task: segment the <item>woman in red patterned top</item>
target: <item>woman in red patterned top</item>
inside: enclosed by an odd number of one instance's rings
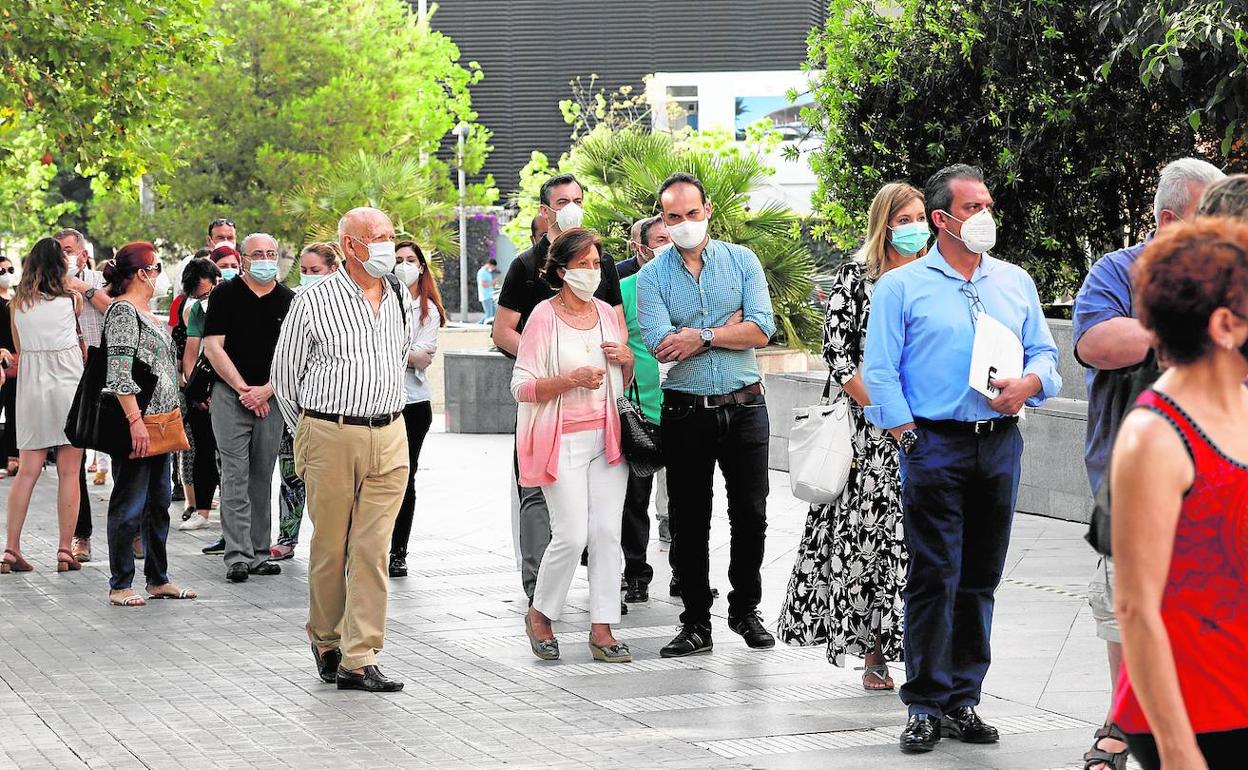
[[[1116,611],[1122,632],[1125,660],[1114,699],[1113,720],[1127,735],[1131,753],[1144,768],[1215,770],[1248,766],[1248,490],[1248,359],[1248,225],[1215,218],[1166,230],[1147,247],[1135,268],[1135,300],[1140,319],[1154,335],[1161,360],[1170,367],[1124,421],[1115,445],[1111,469],[1113,544],[1116,567]]]

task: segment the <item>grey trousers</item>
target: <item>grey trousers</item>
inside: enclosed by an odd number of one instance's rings
[[[519,545],[521,557],[521,574],[523,588],[531,606],[542,559],[551,539],[550,514],[541,488],[517,485],[519,497]]]
[[[283,431],[283,420],[275,399],[270,399],[270,411],[263,420],[241,404],[235,391],[223,382],[214,384],[210,409],[211,420],[221,463],[221,516],[225,564],[245,563],[252,568],[270,559],[272,515],[272,481]]]

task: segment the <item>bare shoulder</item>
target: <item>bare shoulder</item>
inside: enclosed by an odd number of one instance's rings
[[[1148,409],[1137,408],[1131,411],[1123,421],[1114,444],[1112,461],[1118,470],[1123,474],[1146,484],[1183,481],[1185,487],[1190,485],[1195,471],[1185,440],[1175,425],[1166,417]]]

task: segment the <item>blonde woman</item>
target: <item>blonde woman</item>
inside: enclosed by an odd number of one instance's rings
[[[831,504],[811,507],[778,624],[778,634],[785,643],[801,645],[827,644],[828,661],[842,667],[846,654],[864,658],[863,688],[870,691],[894,689],[887,662],[901,659],[903,596],[907,559],[901,526],[899,458],[895,441],[864,418],[863,407],[870,403],[860,372],[874,284],[885,272],[906,265],[925,252],[929,237],[922,192],[905,183],[890,183],[877,192],[869,211],[867,237],[854,258],[837,268],[828,297],[824,329],[824,356],[834,383],[841,389],[835,398],[848,400],[854,431],[855,462],[842,495]]]

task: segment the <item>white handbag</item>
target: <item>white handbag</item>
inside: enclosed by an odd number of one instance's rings
[[[790,484],[793,496],[816,505],[832,503],[844,489],[853,461],[853,440],[854,430],[849,411],[848,395],[829,404],[831,377],[830,372],[820,402],[814,406],[793,408],[788,449]]]

